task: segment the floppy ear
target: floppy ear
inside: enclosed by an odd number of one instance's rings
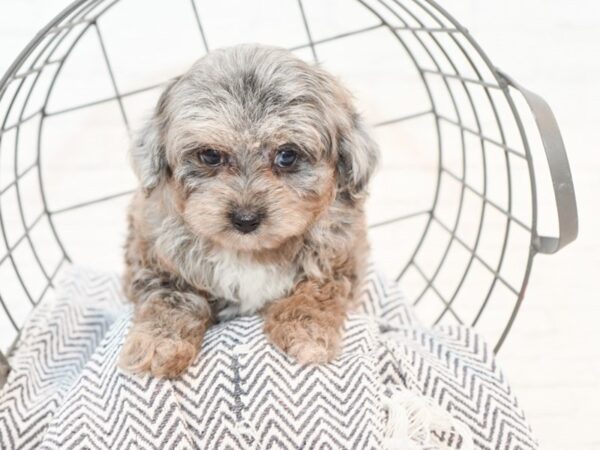
[[[339,150],[337,169],[338,175],[338,188],[339,192],[345,195],[350,199],[354,199],[365,191],[371,176],[377,165],[379,158],[379,150],[377,144],[370,136],[360,116],[354,113],[351,118],[351,127],[346,131],[340,133],[338,146]]]
[[[166,178],[168,171],[168,165],[166,159],[166,152],[164,140],[164,136],[168,120],[166,116],[166,104],[170,93],[177,80],[175,79],[170,82],[161,95],[158,101],[152,116],[137,133],[130,148],[130,156],[133,168],[145,193],[148,194],[162,182]]]

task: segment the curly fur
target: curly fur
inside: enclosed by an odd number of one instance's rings
[[[126,256],[125,291],[135,306],[133,324],[119,359],[121,367],[132,372],[149,372],[156,376],[175,377],[194,360],[206,328],[216,321],[260,311],[265,317],[265,331],[274,344],[303,363],[330,361],[338,351],[341,329],[363,274],[368,249],[364,213],[367,184],[377,162],[377,149],[354,108],[350,95],[332,75],[300,60],[286,50],[255,45],[244,45],[212,52],[194,64],[188,72],[170,83],[163,93],[153,115],[141,131],[131,150],[133,166],[141,185],[130,206]],[[250,233],[239,233],[231,224],[231,213],[236,207],[256,211],[262,219],[258,228]],[[300,154],[293,171],[283,173],[272,163],[278,148],[293,142]],[[214,168],[202,163],[199,152],[209,147],[227,156],[226,163]]]

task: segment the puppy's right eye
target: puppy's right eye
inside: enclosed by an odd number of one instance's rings
[[[223,161],[223,157],[222,153],[217,150],[213,149],[204,149],[199,152],[199,157],[201,161],[205,164],[209,166],[216,166],[220,165]]]

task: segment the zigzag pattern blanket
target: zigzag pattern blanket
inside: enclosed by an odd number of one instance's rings
[[[129,376],[116,368],[116,359],[128,327],[131,310],[121,297],[119,277],[72,267],[58,288],[56,298],[39,305],[27,323],[10,361],[12,370],[0,394],[0,449],[46,448],[91,448],[98,449],[143,448],[320,449],[357,448],[431,449],[436,448],[537,449],[529,427],[504,376],[494,362],[493,352],[471,329],[460,327],[426,329],[418,324],[397,287],[384,281],[375,271],[370,273],[364,289],[362,310],[352,314],[347,321],[342,355],[329,365],[300,367],[266,341],[260,317],[243,317],[210,328],[197,361],[179,380],[166,380]]]

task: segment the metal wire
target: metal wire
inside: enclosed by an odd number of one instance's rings
[[[431,302],[430,293],[439,300],[439,306],[430,323],[442,323],[448,319],[460,324],[478,325],[500,285],[509,294],[501,300],[511,307],[496,337],[496,351],[505,339],[521,304],[536,250],[533,243],[537,221],[536,190],[532,157],[525,128],[506,82],[464,27],[432,0],[356,0],[368,16],[376,19],[376,24],[315,39],[311,22],[311,9],[301,0],[297,0],[298,11],[307,42],[289,48],[295,50],[310,49],[314,62],[318,62],[320,46],[385,30],[413,64],[429,103],[427,107],[374,123],[375,128],[391,127],[415,120],[431,120],[436,141],[437,165],[433,198],[427,208],[403,213],[370,225],[373,232],[420,218],[425,220],[423,228],[397,277],[403,285],[413,273],[421,280],[421,287],[412,293],[411,300],[418,309]],[[33,306],[52,289],[54,281],[64,263],[71,260],[54,219],[58,215],[128,196],[132,191],[111,193],[55,209],[49,209],[41,157],[46,119],[112,102],[117,104],[124,127],[129,132],[130,122],[123,99],[160,88],[162,82],[126,91],[120,89],[115,74],[117,70],[98,20],[120,0],[77,0],[40,32],[9,69],[0,82],[0,102],[7,105],[6,111],[0,110],[0,153],[9,151],[2,143],[10,135],[14,135],[12,178],[6,183],[0,171],[0,229],[6,253],[0,255],[0,271],[6,266]],[[67,61],[84,35],[95,34],[113,92],[110,96],[60,109],[48,110],[49,99]],[[528,235],[529,243],[522,265],[523,275],[518,285],[506,277],[505,266],[510,237],[516,227]],[[467,281],[474,277],[475,264],[489,273],[491,280],[481,289],[480,297],[468,300],[477,307],[474,315],[461,312],[457,307]],[[487,232],[484,225],[492,210],[501,216],[504,226],[495,232],[500,252],[496,261],[488,261],[482,252],[482,235]],[[490,174],[497,169],[489,162],[490,152],[498,150],[502,156],[506,175],[503,181],[506,206],[490,197]],[[37,120],[36,160],[25,168],[20,167],[19,146],[27,125]],[[32,286],[26,275],[31,268],[20,266],[15,254],[24,245],[28,246],[45,280],[41,288]],[[24,197],[21,185],[26,178],[36,175],[42,209],[28,225],[27,218],[30,206]],[[441,186],[445,179],[459,185],[459,193],[450,225],[442,216]],[[468,136],[475,139],[481,159],[482,188],[469,183]],[[460,174],[446,166],[444,154],[450,145],[444,131],[449,127],[459,132]],[[54,267],[48,267],[39,248],[44,244],[32,236],[39,226],[46,230],[46,238],[54,241],[60,252]],[[470,244],[459,234],[459,225],[473,213],[466,205],[467,193],[477,198],[481,206],[474,220],[475,227]],[[444,286],[443,276],[456,247],[468,253],[467,261],[454,278],[452,286]],[[513,192],[512,157],[528,168],[530,189],[526,192]],[[41,108],[28,113],[28,104],[40,77],[49,74],[51,79]],[[190,7],[205,52],[210,51],[202,13],[195,0],[182,0]],[[16,332],[21,327],[6,299],[14,293],[0,285],[0,309]],[[531,197],[531,214],[529,218],[518,217],[513,210],[514,195]],[[439,82],[448,96],[454,119],[439,109],[434,84]],[[426,248],[436,229],[446,236],[436,242],[441,253],[432,260]],[[521,142],[508,145],[504,127],[510,122],[518,128]],[[4,202],[14,192],[18,217],[6,217]],[[492,126],[482,120],[483,108],[491,112]],[[510,115],[500,114],[500,102],[509,109]],[[17,228],[23,231],[16,239],[10,238]],[[64,42],[68,46],[61,57],[58,52]],[[483,76],[482,68],[490,72],[492,78]],[[474,124],[467,123],[465,117],[473,117]]]
[[[428,291],[433,291],[445,306],[434,323],[438,323],[449,312],[461,325],[463,322],[452,308],[455,295],[448,301],[436,287],[434,283],[448,256],[454,239],[448,239],[445,249],[431,277],[427,276],[425,272],[414,259],[409,262],[416,270],[419,275],[425,280],[425,285],[421,292],[416,297],[413,304],[418,305]],[[442,74],[441,66],[428,48],[414,30],[410,30],[412,34],[423,47],[428,56],[432,59],[437,70],[435,71],[419,68],[422,73]],[[449,230],[451,237],[455,236],[463,208],[465,187],[464,178],[461,182],[461,190],[457,213],[453,227]],[[447,79],[451,76],[445,76],[443,82],[450,95],[453,108],[458,118],[458,123],[462,123],[460,110],[454,95],[448,84]],[[430,36],[457,74],[452,76],[462,81],[464,87],[465,81],[459,75],[456,67],[436,38],[429,32]],[[466,171],[465,156],[465,140],[464,135],[461,131],[462,157],[462,169],[463,177]],[[407,23],[397,12],[380,0],[383,5],[407,28]],[[401,3],[395,2],[405,12],[423,28],[424,24],[413,14],[404,7]],[[438,185],[444,168],[442,164],[442,154],[439,158]],[[470,261],[455,293],[457,293],[468,272],[470,265]],[[483,209],[482,211],[476,241],[478,243],[481,230],[481,225],[483,218]],[[470,105],[475,110],[469,91],[465,88]],[[485,160],[485,153],[483,153],[484,171],[484,190],[486,185],[485,180],[486,167]],[[438,189],[432,210],[436,207],[439,191]],[[422,244],[417,248],[417,253]],[[480,126],[477,119],[478,128]]]

